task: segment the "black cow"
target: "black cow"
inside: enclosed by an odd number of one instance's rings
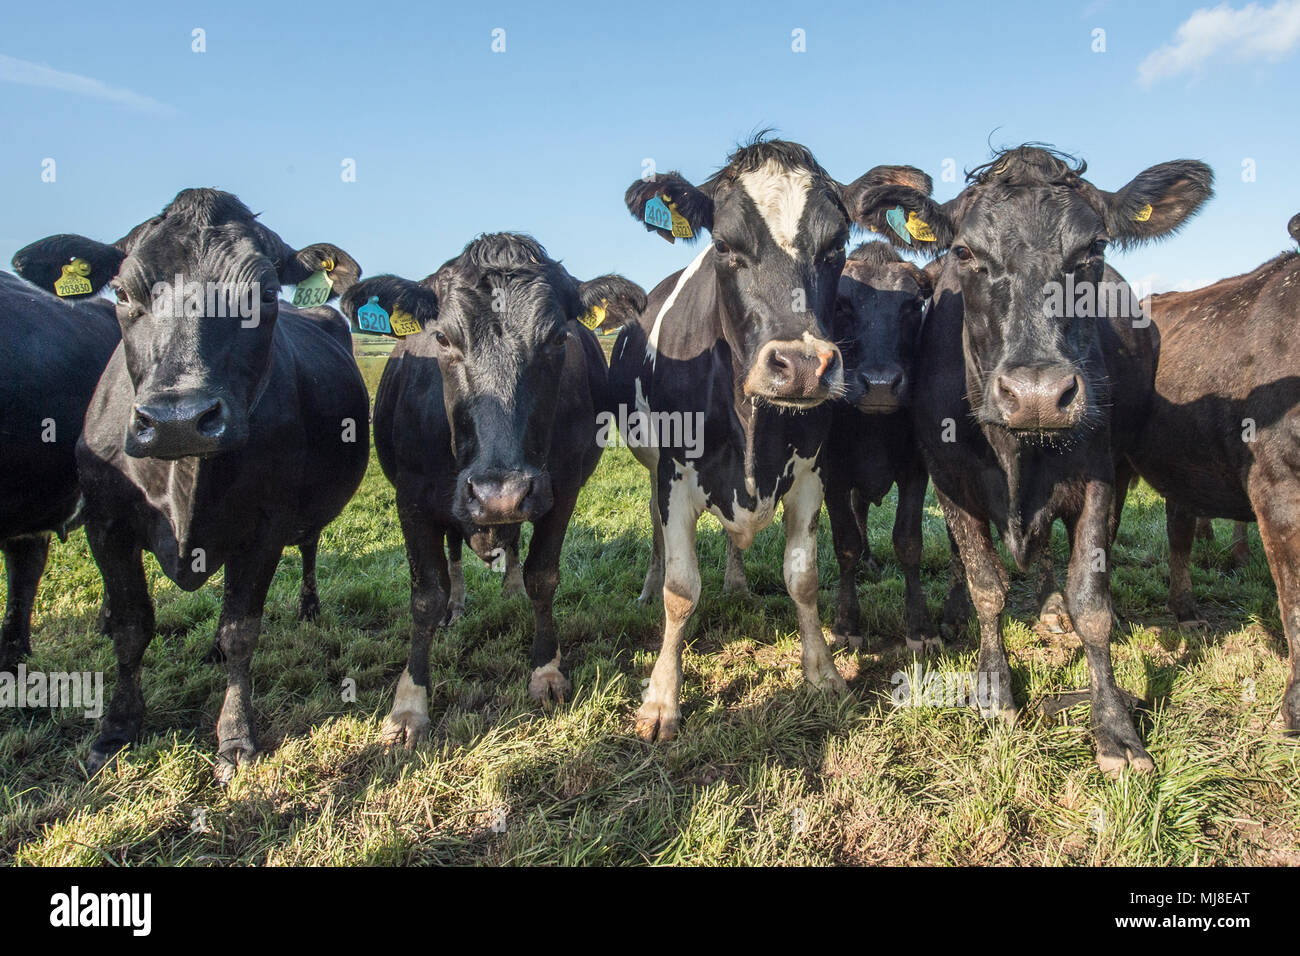
[[[989,534],[992,521],[1021,569],[1047,548],[1052,523],[1063,519],[1072,540],[1066,591],[1067,610],[1085,651],[1091,675],[1091,718],[1099,766],[1106,772],[1153,769],[1112,673],[1109,639],[1113,621],[1109,585],[1109,548],[1133,467],[1127,459],[1145,422],[1155,373],[1156,339],[1126,282],[1104,262],[1110,241],[1126,246],[1169,235],[1195,213],[1211,192],[1212,172],[1199,162],[1177,161],[1149,168],[1116,193],[1101,191],[1082,177],[1085,168],[1041,147],[1025,146],[1003,152],[968,176],[968,188],[942,207],[917,190],[885,186],[862,194],[855,212],[860,220],[900,243],[889,227],[890,213],[925,223],[933,240],[920,243],[927,250],[949,250],[937,279],[934,301],[922,331],[916,393],[918,439],[963,563],[980,624],[980,711],[1015,718],[1011,676],[1000,629],[1007,577]]]
[[[720,520],[734,548],[745,550],[783,502],[786,537],[783,577],[797,609],[805,680],[816,689],[845,689],[822,634],[817,609],[816,531],[824,492],[819,457],[832,412],[826,400],[845,394],[843,361],[832,331],[837,291],[850,225],[844,198],[863,188],[897,181],[929,186],[928,176],[907,167],[877,167],[847,189],[831,178],[803,145],[762,138],[735,151],[721,170],[697,189],[677,173],[655,174],[632,183],[624,199],[634,218],[667,238],[690,238],[707,229],[713,238],[688,267],[657,285],[639,322],[625,326],[613,350],[610,378],[614,399],[629,426],[625,438],[639,461],[650,470],[653,553],[642,597],[661,591],[665,609],[664,641],[637,719],[637,732],[646,740],[671,740],[679,728],[680,660],[685,628],[701,593],[695,539],[697,520],[707,510]]]
[[[870,503],[878,504],[896,483],[899,490],[893,537],[895,553],[904,573],[908,649],[922,651],[939,643],[930,623],[920,579],[922,515],[928,477],[913,434],[912,417],[916,348],[924,310],[932,291],[930,279],[921,269],[904,260],[885,242],[864,243],[850,253],[841,278],[834,333],[843,355],[849,390],[849,400],[835,403],[831,427],[822,453],[826,502],[840,574],[833,638],[856,649],[863,642],[855,578],[866,547],[866,524]]]
[[[106,282],[110,275],[96,274],[89,262],[56,262],[47,287],[58,285],[65,295],[57,296],[6,273],[0,273],[0,323],[5,343],[0,353],[0,471],[0,545],[5,556],[8,592],[0,638],[0,671],[11,671],[30,649],[30,622],[37,587],[46,563],[51,532],[63,538],[80,522],[79,493],[74,451],[91,394],[120,337],[112,303],[87,292]],[[26,250],[15,257],[15,267],[23,271],[27,267]]]
[[[457,566],[462,539],[485,561],[504,560],[517,546],[522,522],[534,524],[522,577],[536,617],[529,690],[534,698],[564,700],[571,686],[563,672],[552,611],[562,544],[580,489],[597,465],[603,449],[601,415],[608,410],[606,362],[597,338],[579,320],[594,326],[625,320],[645,307],[644,291],[620,276],[609,275],[579,283],[534,240],[523,235],[501,234],[479,237],[435,273],[418,282],[384,275],[360,282],[343,297],[342,307],[364,330],[406,332],[386,363],[375,402],[374,427],[378,458],[394,489],[411,571],[412,638],[408,662],[383,732],[387,741],[412,747],[428,730],[429,650],[434,630],[444,619],[453,590],[443,540],[450,540]]]
[[[359,484],[368,462],[367,393],[352,354],[348,324],[331,308],[296,309],[277,299],[282,282],[317,286],[322,298],[345,291],[361,274],[356,262],[340,249],[324,242],[295,252],[232,195],[211,189],[183,190],[163,211],[111,246],[78,236],[54,236],[24,251],[25,275],[38,279],[41,270],[76,257],[103,264],[113,283],[123,338],[95,390],[75,454],[84,492],[88,541],[106,585],[102,624],[113,639],[118,659],[117,686],[88,762],[93,773],[138,736],[144,716],[140,662],[155,630],[141,551],[151,551],[168,577],[185,591],[195,590],[224,565],[226,581],[216,643],[228,666],[229,683],[218,723],[218,779],[226,780],[256,753],[250,672],[266,594],[284,547],[297,544],[304,560],[299,615],[310,616],[318,610],[314,568],[320,530],[338,515]]]
[[[1134,457],[1140,474],[1166,497],[1167,528],[1170,545],[1170,606],[1181,625],[1201,623],[1192,594],[1188,566],[1197,515],[1256,521],[1277,590],[1282,622],[1290,650],[1290,674],[1281,709],[1286,731],[1300,734],[1300,428],[1300,364],[1290,346],[1300,315],[1300,255],[1293,251],[1280,255],[1253,271],[1197,290],[1151,296],[1149,310],[1162,338],[1154,399]],[[1291,220],[1292,235],[1300,231],[1299,216]]]

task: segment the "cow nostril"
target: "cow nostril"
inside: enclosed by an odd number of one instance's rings
[[[769,370],[774,373],[786,375],[790,374],[792,367],[790,361],[778,350],[769,351],[767,363]]]
[[[224,433],[226,425],[226,409],[223,401],[216,399],[211,406],[199,416],[196,422],[197,431],[206,437],[215,438],[219,437]]]
[[[1008,412],[1016,410],[1020,403],[1018,393],[1009,380],[1004,376],[999,376],[995,382],[995,396],[999,403]]]
[[[148,430],[153,428],[155,424],[155,420],[146,412],[141,408],[137,406],[133,411],[134,415],[134,425],[137,430]]]
[[[1070,379],[1069,383],[1066,387],[1060,394],[1058,398],[1057,405],[1058,410],[1063,411],[1067,410],[1073,405],[1079,394],[1080,390],[1080,383],[1078,377],[1075,376]]]

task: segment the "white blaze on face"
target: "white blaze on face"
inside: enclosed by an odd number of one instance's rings
[[[739,183],[754,203],[778,246],[793,257],[800,222],[812,184],[812,175],[806,170],[784,170],[770,160],[758,169],[740,176]]]

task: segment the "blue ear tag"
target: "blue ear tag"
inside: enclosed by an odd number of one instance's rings
[[[886,211],[886,218],[889,225],[898,236],[910,246],[912,243],[912,237],[906,226],[906,215],[901,205]]]
[[[662,199],[656,195],[647,202],[644,209],[644,221],[655,228],[663,230],[671,234],[673,227],[673,218],[670,209]]]
[[[363,331],[385,334],[392,334],[392,329],[389,314],[383,307],[379,305],[377,296],[371,296],[366,304],[357,309],[357,320],[359,328]]]

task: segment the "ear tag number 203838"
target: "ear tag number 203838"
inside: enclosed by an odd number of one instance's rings
[[[304,308],[320,306],[326,304],[332,293],[332,279],[329,274],[334,267],[334,262],[330,260],[325,260],[319,269],[311,274],[308,278],[297,284],[292,301],[293,306]]]
[[[80,295],[87,295],[93,293],[94,288],[88,277],[91,271],[91,266],[87,261],[81,258],[74,258],[71,263],[63,265],[61,277],[54,284],[56,294],[61,297]]]

